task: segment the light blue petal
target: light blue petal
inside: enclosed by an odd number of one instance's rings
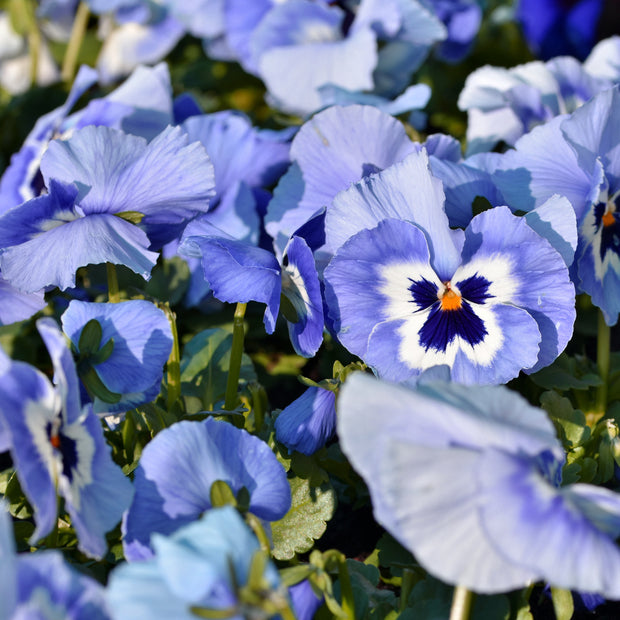
[[[41,162],[41,170],[45,179],[53,178],[91,188],[87,195],[81,197],[80,205],[86,214],[137,211],[146,215],[140,225],[152,237],[168,236],[170,241],[187,221],[199,213],[207,211],[210,199],[214,194],[213,168],[202,146],[198,143],[188,144],[188,136],[179,128],[169,127],[149,144],[141,138],[123,133],[110,128],[89,126],[75,132],[69,140],[52,142]],[[166,233],[161,230],[166,226],[171,230]]]
[[[94,366],[97,373],[105,385],[110,391],[123,394],[143,391],[161,381],[164,366],[172,349],[172,336],[169,322],[165,314],[151,302],[140,300],[133,300],[114,304],[83,302],[73,299],[62,317],[63,329],[73,343],[79,354],[79,340],[84,326],[92,319],[97,320],[102,329],[101,347],[113,338],[114,346],[111,356],[106,360]]]
[[[576,217],[571,204],[565,197],[556,194],[535,209],[525,214],[525,219],[529,226],[540,235],[549,241],[552,245],[561,255],[568,268],[573,263],[578,240],[577,233]]]
[[[0,325],[6,325],[27,319],[44,308],[47,304],[44,298],[43,291],[32,293],[24,293],[15,288],[3,279],[0,274]]]
[[[460,235],[451,231],[443,208],[444,194],[441,181],[430,174],[427,154],[423,151],[411,154],[401,161],[382,171],[367,177],[335,197],[332,206],[326,213],[326,245],[333,253],[348,239],[361,230],[372,228],[381,221],[388,218],[400,219],[413,223],[425,233],[431,253],[431,262],[442,280],[449,280],[460,262]]]
[[[323,310],[323,303],[319,279],[312,252],[303,238],[294,236],[286,247],[284,263],[282,270],[282,294],[286,296],[296,311],[298,320],[294,323],[288,322],[289,334],[293,345],[297,353],[306,357],[312,357],[318,350],[323,340],[323,329],[324,325]]]
[[[302,395],[282,410],[275,422],[276,439],[282,443],[291,451],[295,450],[309,456],[325,445],[335,432],[336,423],[335,392],[318,387],[309,387]]]
[[[0,503],[0,618],[11,618],[15,608],[17,600],[17,588],[15,546],[14,536],[11,518],[8,511],[8,507],[3,499]]]
[[[52,361],[54,372],[53,380],[61,399],[62,414],[64,422],[68,424],[74,423],[80,416],[81,412],[80,389],[75,364],[66,340],[55,321],[50,318],[46,317],[38,320],[36,325],[40,335],[44,342]]]
[[[205,237],[187,237],[180,249],[181,254],[195,247],[202,256],[202,264],[205,278],[211,287],[216,298],[229,303],[245,303],[252,301],[267,304],[264,320],[267,332],[272,333],[275,328],[275,322],[279,309],[281,286],[280,267],[274,255],[266,250],[232,239],[211,236]]]
[[[510,560],[537,572],[555,587],[600,594],[613,599],[620,599],[620,551],[612,538],[596,526],[581,509],[587,498],[584,493],[574,502],[571,487],[557,490],[541,476],[531,462],[513,455],[490,451],[483,458],[477,473],[483,492],[489,499],[481,508],[482,525],[493,543]],[[616,510],[619,504],[615,499]]]
[[[318,110],[322,104],[318,88],[323,85],[332,83],[349,90],[373,90],[373,71],[377,63],[377,47],[375,34],[370,30],[362,30],[344,40],[272,48],[261,55],[259,62],[260,75],[277,107],[287,112],[304,116]]]
[[[574,286],[570,280],[568,270],[562,257],[547,240],[541,237],[530,228],[525,220],[512,215],[507,207],[497,207],[475,217],[467,231],[463,255],[466,260],[492,261],[495,257],[502,256],[510,262],[514,289],[503,303],[511,303],[528,311],[536,321],[542,337],[537,363],[532,367],[522,366],[532,372],[550,364],[564,349],[572,336],[576,313]]]
[[[196,518],[211,507],[210,492],[212,484],[217,480],[224,480],[236,495],[243,486],[250,492],[250,511],[263,519],[278,520],[289,510],[291,498],[285,472],[268,446],[263,441],[226,423],[209,418],[203,423],[180,422],[160,433],[144,450],[135,479],[136,495],[125,521],[125,545],[137,540],[148,546],[152,532],[169,533]],[[179,488],[178,480],[183,480],[184,484]]]
[[[80,217],[71,210],[65,210],[66,214],[73,219],[65,222],[59,221],[58,225],[23,243],[4,249],[0,255],[0,269],[4,277],[16,287],[26,292],[36,292],[47,286],[57,286],[63,290],[75,286],[75,273],[79,267],[108,262],[115,264],[123,264],[146,279],[150,279],[150,272],[157,259],[157,254],[147,250],[149,241],[145,233],[136,226],[113,215],[105,213]]]

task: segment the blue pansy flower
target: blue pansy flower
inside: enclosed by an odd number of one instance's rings
[[[338,432],[343,450],[369,486],[375,517],[433,575],[450,584],[458,584],[479,593],[496,593],[521,588],[543,579],[555,587],[594,593],[613,599],[620,599],[620,550],[614,540],[620,534],[620,495],[607,489],[586,484],[560,485],[561,471],[566,456],[547,415],[504,387],[469,387],[447,382],[419,384],[415,391],[356,372],[342,387],[338,407]]]
[[[31,554],[16,554],[10,518],[4,504],[0,502],[0,617],[4,620],[15,620],[29,618],[52,618],[56,617],[77,618],[91,618],[95,620],[107,620],[111,617],[107,605],[104,587],[91,578],[76,571],[65,562],[61,552],[54,550],[42,551]]]
[[[444,197],[441,182],[429,173],[426,153],[416,153],[397,164],[358,183],[337,196],[326,216],[326,238],[338,249],[324,273],[326,304],[335,332],[342,343],[385,378],[398,381],[408,379],[435,365],[449,365],[454,380],[467,383],[503,383],[515,377],[522,369],[532,372],[554,361],[571,337],[575,315],[575,295],[564,258],[546,239],[538,235],[524,219],[512,215],[507,207],[497,207],[474,217],[465,231],[450,229],[443,207]]]
[[[250,573],[254,558],[262,552],[257,539],[234,508],[228,506],[208,511],[198,520],[183,527],[169,537],[158,534],[153,535],[154,558],[122,565],[112,572],[108,586],[108,601],[114,617],[119,620],[141,618],[187,620],[195,619],[197,610],[208,610],[214,613],[221,613],[232,620],[242,620],[260,612],[256,604],[270,604],[271,616],[288,603],[285,587],[281,586],[278,573],[272,562],[265,558],[262,565],[265,569],[258,575]],[[244,591],[251,590],[249,600],[244,600]]]
[[[74,81],[70,92],[64,104],[39,118],[20,150],[13,156],[0,181],[0,213],[40,195],[44,187],[39,168],[41,158],[51,139],[66,138],[75,130],[90,125],[101,125],[113,127],[150,140],[172,123],[172,98],[169,72],[165,63],[154,67],[138,67],[126,81],[108,95],[91,101],[83,109],[69,114],[78,100],[97,80],[99,74],[87,65],[81,67]]]
[[[558,115],[572,112],[597,93],[610,87],[613,82],[609,79],[588,71],[589,64],[583,66],[576,59],[569,57],[558,57],[544,63],[539,60],[508,69],[500,67],[486,66],[477,69],[468,76],[458,100],[458,108],[468,112],[467,143],[467,153],[471,154],[490,150],[502,141],[511,147],[523,135],[536,126],[547,122]]]
[[[334,435],[336,426],[336,392],[319,386],[311,386],[306,389],[302,395],[282,410],[276,419],[275,426],[276,439],[282,443],[290,450],[294,450],[307,455],[311,455],[326,444],[329,439]]]
[[[203,147],[198,143],[188,144],[188,137],[178,128],[169,127],[150,143],[141,138],[106,127],[88,126],[74,133],[68,141],[52,141],[41,161],[41,171],[49,193],[27,202],[5,213],[1,218],[0,249],[0,268],[5,278],[21,290],[31,293],[49,285],[64,289],[75,286],[75,273],[78,267],[106,262],[125,265],[147,279],[157,258],[156,249],[180,235],[189,220],[207,210],[214,191],[213,168]],[[132,214],[140,220],[137,225],[128,220]]]
[[[498,186],[511,205],[526,212],[539,205],[554,193],[561,193],[569,199],[577,218],[579,237],[573,274],[577,289],[589,294],[594,304],[601,308],[608,326],[617,323],[620,307],[620,225],[618,221],[620,210],[620,154],[617,146],[620,141],[620,93],[617,86],[599,94],[569,117],[561,117],[523,137],[517,144],[514,151],[506,153],[494,176]]]
[[[278,253],[282,252],[290,237],[322,209],[329,206],[336,195],[351,184],[372,173],[385,168],[399,161],[418,148],[407,135],[404,126],[398,121],[375,107],[355,104],[348,106],[334,106],[321,112],[305,123],[292,141],[290,156],[293,163],[274,191],[274,196],[268,206],[264,227],[273,239]],[[328,247],[318,252],[330,254]]]
[[[133,300],[117,303],[90,303],[72,300],[62,316],[62,328],[72,343],[78,358],[77,365],[78,371],[93,399],[93,408],[96,413],[123,412],[155,399],[160,391],[163,369],[172,348],[173,339],[169,322],[165,314],[149,301]],[[84,342],[81,338],[85,328],[92,320],[99,324],[97,342]],[[104,385],[105,391],[98,391],[100,384]]]
[[[54,387],[45,375],[26,363],[10,362],[0,381],[0,415],[10,436],[11,452],[21,486],[34,509],[36,528],[31,538],[33,543],[50,533],[57,520],[57,492],[65,499],[65,506],[77,535],[79,548],[88,555],[102,558],[107,548],[105,534],[114,527],[129,504],[133,493],[132,485],[112,459],[104,438],[100,422],[90,405],[81,408],[78,381],[73,360],[62,334],[52,319],[39,319],[37,326],[50,354],[54,368]]]
[[[125,555],[130,561],[152,556],[152,535],[156,533],[168,535],[196,519],[204,512],[212,508],[211,489],[216,480],[226,482],[236,498],[243,488],[248,494],[248,505],[244,507],[262,520],[274,521],[282,518],[290,508],[291,494],[285,471],[267,444],[258,438],[225,422],[209,418],[203,422],[179,422],[159,433],[144,449],[134,478],[135,494],[134,500],[124,519],[123,526]]]
[[[201,257],[204,276],[212,290],[215,298],[228,303],[245,303],[253,301],[266,304],[264,323],[267,333],[273,333],[281,310],[287,320],[290,339],[296,351],[306,357],[313,357],[323,341],[323,306],[318,275],[312,251],[304,239],[299,236],[292,237],[286,247],[280,261],[269,251],[236,239],[213,226],[208,234],[186,235],[179,249],[181,255]]]
[[[438,18],[443,22],[447,30],[447,38],[438,45],[435,54],[441,59],[451,63],[460,62],[471,50],[482,20],[482,9],[478,0],[428,0],[429,4]]]

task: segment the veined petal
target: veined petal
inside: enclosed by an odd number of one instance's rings
[[[296,311],[298,320],[294,323],[288,322],[289,333],[293,346],[298,354],[311,358],[322,344],[324,323],[323,312],[323,304],[317,270],[312,252],[303,238],[294,236],[286,247],[284,265],[282,269],[282,292],[292,304]]]
[[[185,249],[197,248],[202,256],[202,262],[205,278],[211,287],[216,298],[229,303],[246,303],[251,300],[267,304],[264,321],[267,332],[272,333],[275,328],[275,323],[279,310],[281,287],[281,278],[280,267],[274,255],[265,250],[237,240],[223,237],[207,236],[203,237],[193,236],[185,239],[180,249],[182,254]]]
[[[512,215],[507,207],[496,207],[475,217],[467,229],[463,256],[470,270],[478,269],[480,273],[485,273],[487,266],[502,257],[507,266],[506,274],[493,278],[499,291],[495,294],[504,303],[512,304],[527,311],[536,321],[542,337],[538,359],[534,367],[522,366],[529,372],[533,372],[551,363],[564,349],[572,336],[576,313],[574,286],[570,280],[568,270],[562,257],[548,241],[533,231],[524,219]]]
[[[169,323],[164,313],[152,303],[144,300],[132,300],[114,304],[85,302],[72,300],[62,317],[63,329],[73,343],[79,354],[79,339],[85,324],[94,319],[98,321],[102,329],[101,347],[113,338],[114,346],[112,353],[108,359],[94,366],[97,373],[105,385],[110,391],[121,394],[139,392],[145,390],[161,380],[163,369],[172,347],[172,336]]]
[[[349,189],[339,193],[326,213],[326,245],[333,253],[349,238],[361,230],[371,228],[384,219],[392,218],[405,220],[414,224],[426,233],[431,254],[431,262],[440,277],[448,280],[460,262],[460,235],[450,230],[443,206],[445,198],[441,181],[432,176],[428,167],[428,155],[423,151],[410,154],[403,160],[382,171],[364,178]]]
[[[148,145],[144,139],[106,127],[89,126],[75,132],[68,141],[52,141],[41,162],[41,170],[45,179],[53,178],[69,183],[90,187],[90,192],[80,197],[80,204],[85,214],[118,213],[125,211],[136,211],[145,215],[140,225],[148,234],[153,246],[157,248],[178,236],[189,219],[209,209],[209,201],[215,194],[213,168],[203,146],[197,142],[189,144],[188,136],[179,128],[168,127]]]
[[[290,506],[291,496],[285,472],[267,445],[259,439],[226,423],[209,418],[201,423],[180,422],[161,432],[144,450],[135,478],[136,495],[125,521],[125,545],[137,540],[148,546],[152,532],[168,534],[196,518],[211,507],[210,490],[216,480],[225,481],[236,495],[244,486],[250,493],[250,511],[262,519],[275,520],[282,518]],[[181,487],[178,483],[179,479],[185,481]]]
[[[620,599],[620,551],[611,536],[597,527],[597,523],[589,518],[588,511],[597,512],[597,500],[610,503],[611,497],[579,495],[576,499],[572,487],[556,489],[538,472],[531,462],[521,457],[490,450],[484,456],[476,475],[487,501],[480,507],[483,529],[500,552],[511,561],[536,572],[553,585],[562,588],[600,594],[613,599]],[[616,514],[620,506],[620,496],[613,499]],[[593,505],[584,511],[584,506],[590,501]]]

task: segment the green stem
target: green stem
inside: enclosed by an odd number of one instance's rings
[[[400,599],[399,606],[399,611],[402,612],[406,609],[408,601],[409,596],[415,582],[415,573],[410,569],[405,568],[403,571],[401,587]]]
[[[108,299],[110,303],[120,303],[120,292],[116,267],[114,264],[107,262],[106,267],[108,287]]]
[[[263,551],[270,555],[271,549],[269,538],[259,518],[252,513],[248,512],[245,516],[246,523],[250,526],[256,536]]]
[[[176,322],[176,315],[170,308],[169,303],[164,304],[164,311],[169,321],[173,338],[173,346],[167,364],[167,405],[168,411],[172,411],[174,405],[181,399],[181,382],[180,363],[181,359],[178,332]]]
[[[351,620],[355,620],[355,613],[354,596],[350,577],[346,562],[346,558],[343,556],[339,559],[338,566],[338,570],[341,593],[342,603],[341,605],[343,610],[347,615],[346,617]]]
[[[87,2],[80,2],[76,12],[69,41],[64,56],[61,76],[63,80],[68,83],[72,82],[74,75],[79,53],[86,30],[90,13]]]
[[[229,410],[235,410],[238,400],[237,395],[242,359],[244,340],[244,319],[247,303],[237,303],[234,315],[233,326],[233,336],[226,390],[224,409]]]
[[[606,324],[603,314],[599,309],[597,345],[597,366],[603,383],[597,388],[596,401],[596,412],[602,416],[606,413],[607,407],[608,385],[610,365],[610,351],[611,331],[610,327]]]
[[[457,585],[454,590],[449,620],[467,620],[470,618],[475,594],[463,586]]]
[[[28,36],[28,40],[30,59],[31,63],[30,67],[31,75],[31,84],[36,86],[38,73],[38,67],[41,45],[41,34],[35,18],[33,18],[30,30]]]

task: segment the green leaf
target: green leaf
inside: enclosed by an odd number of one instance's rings
[[[216,408],[216,404],[223,399],[225,395],[232,341],[232,335],[229,330],[221,328],[203,330],[185,345],[181,362],[181,375],[182,391],[184,395],[199,398],[203,409],[212,410]],[[242,360],[240,378],[246,381],[257,381],[256,375],[251,359],[244,353]]]
[[[297,312],[293,304],[285,294],[281,294],[280,299],[280,312],[286,319],[288,321],[292,323],[296,323],[300,320]]]
[[[100,324],[97,319],[90,319],[84,326],[81,332],[78,345],[80,356],[85,357],[92,355],[98,352],[100,348],[102,335],[102,329]]]
[[[190,279],[190,272],[188,264],[181,257],[175,256],[168,259],[161,259],[152,271],[151,278],[146,285],[145,292],[148,296],[160,300],[167,300],[172,307],[181,302],[188,288]]]
[[[315,454],[311,455],[307,455],[294,451],[291,456],[291,469],[300,478],[308,479],[311,486],[316,487],[329,480],[328,474],[319,464]]]
[[[298,553],[303,553],[310,550],[314,546],[314,541],[322,536],[326,528],[327,521],[331,519],[335,511],[336,501],[335,493],[330,484],[325,483],[318,487],[311,487],[308,480],[295,477],[289,480],[292,494],[292,504],[288,513],[279,521],[272,523],[273,549],[273,557],[278,560],[290,560]]]
[[[573,597],[570,591],[553,587],[551,587],[551,595],[556,618],[556,620],[569,620],[573,617],[574,609]]]
[[[96,365],[100,364],[108,360],[112,353],[114,349],[114,339],[110,338],[96,353],[92,354],[89,358],[91,364]]]
[[[389,568],[392,574],[398,576],[402,575],[403,568],[414,566],[416,565],[413,555],[401,545],[388,533],[384,533],[379,540],[377,544],[379,565],[385,568]]]
[[[316,569],[310,564],[299,564],[299,565],[286,568],[280,570],[280,577],[283,584],[287,587],[294,585],[308,578]]]
[[[78,372],[87,390],[92,397],[97,397],[107,403],[115,404],[121,400],[122,395],[109,390],[102,381],[94,368],[89,364],[78,364]]]
[[[561,433],[564,443],[568,444],[568,448],[574,448],[583,444],[590,438],[591,432],[583,412],[574,409],[569,399],[562,397],[554,391],[547,391],[542,394],[540,399],[541,407],[547,412],[557,428]]]
[[[133,211],[129,210],[129,211],[114,213],[114,215],[126,221],[135,225],[140,224],[145,216],[145,214],[137,211]]]
[[[601,377],[596,373],[589,360],[583,360],[570,357],[565,354],[561,354],[552,364],[529,376],[538,385],[546,389],[558,389],[562,391],[566,391],[570,389],[583,390],[598,386],[602,383]]]

